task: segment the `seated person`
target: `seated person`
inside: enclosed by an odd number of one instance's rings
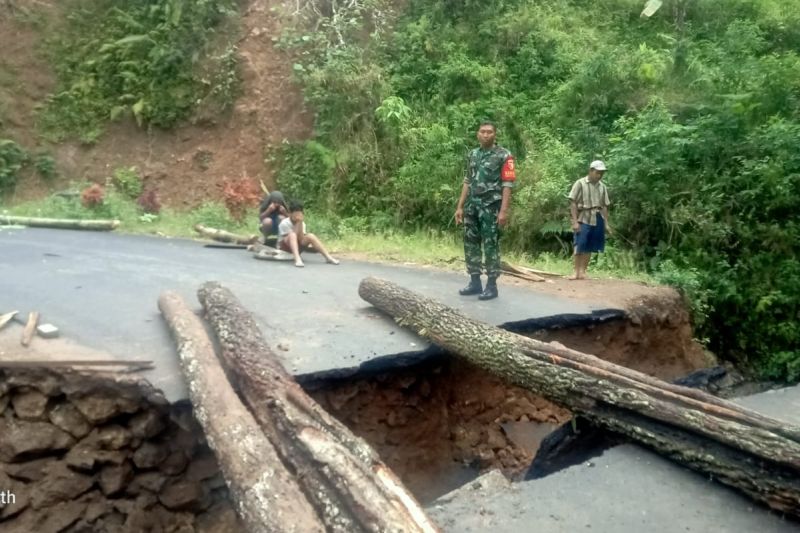
[[[288,211],[284,197],[280,191],[274,191],[263,199],[259,207],[259,211],[260,229],[265,238],[271,235],[277,235],[280,222],[284,219],[288,217]]]
[[[306,226],[304,220],[303,204],[299,202],[292,202],[289,207],[289,217],[281,221],[278,232],[279,236],[278,245],[281,250],[292,253],[294,257],[296,267],[303,267],[304,264],[299,254],[303,248],[311,247],[323,255],[329,264],[339,265],[339,261],[331,256],[318,238],[314,235],[306,232]]]

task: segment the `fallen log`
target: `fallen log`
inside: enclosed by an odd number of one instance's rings
[[[499,376],[514,384],[541,394],[596,424],[644,444],[684,465],[713,476],[777,510],[800,516],[800,429],[699,391],[664,382],[640,373],[558,345],[552,345],[517,335],[469,318],[450,308],[386,281],[368,278],[360,282],[359,293],[362,298],[395,318],[398,323],[410,328],[438,345]]]
[[[28,316],[27,322],[24,328],[21,338],[21,344],[25,347],[29,346],[35,332],[39,319],[39,312],[30,312]]]
[[[0,330],[4,326],[10,321],[11,321],[18,312],[19,311],[11,311],[0,316]]]
[[[547,281],[542,277],[537,274],[523,270],[522,269],[504,261],[501,261],[501,271],[509,275],[530,281],[541,282]]]
[[[16,225],[34,227],[40,227],[62,229],[72,229],[102,231],[108,231],[116,229],[120,224],[120,220],[101,220],[57,219],[0,215],[0,225]]]
[[[425,514],[420,505],[365,441],[357,437],[316,403],[283,368],[278,359],[266,343],[251,314],[246,311],[231,292],[215,283],[205,283],[198,294],[207,318],[220,343],[223,363],[239,389],[245,402],[284,462],[297,472],[301,488],[329,531],[355,532],[380,531],[432,532],[439,531]]]
[[[195,231],[203,236],[219,242],[248,245],[256,243],[259,239],[259,235],[254,235],[246,236],[232,233],[224,230],[212,228],[197,223],[194,227]]]
[[[158,305],[175,338],[183,371],[187,381],[196,418],[203,428],[209,444],[216,456],[240,517],[250,532],[321,532],[326,530],[317,519],[313,510],[298,487],[294,476],[286,470],[275,450],[229,384],[202,324],[177,293],[165,292],[159,298]]]

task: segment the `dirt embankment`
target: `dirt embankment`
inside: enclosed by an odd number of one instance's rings
[[[187,123],[171,131],[145,130],[129,118],[110,124],[95,145],[87,146],[74,141],[48,146],[37,134],[35,126],[37,108],[56,87],[55,75],[41,53],[42,38],[54,30],[62,19],[64,7],[56,3],[37,0],[15,0],[16,12],[0,5],[0,49],[5,50],[0,62],[0,107],[3,137],[15,140],[29,150],[45,149],[54,155],[60,176],[55,183],[46,183],[31,173],[26,174],[12,195],[16,201],[38,198],[71,181],[85,179],[102,183],[119,166],[137,166],[147,186],[156,187],[162,201],[174,207],[193,207],[206,200],[220,198],[223,179],[247,176],[263,181],[272,189],[274,168],[265,159],[265,152],[287,140],[294,141],[309,138],[313,124],[313,114],[306,110],[300,88],[293,81],[290,56],[274,47],[273,38],[280,36],[279,16],[270,9],[280,2],[247,0],[240,3],[241,18],[227,27],[219,39],[222,44],[234,38],[237,45],[243,93],[232,110],[221,116],[204,116],[201,110],[194,123]]]

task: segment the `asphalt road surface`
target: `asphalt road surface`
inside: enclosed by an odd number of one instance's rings
[[[462,310],[465,314],[494,324],[520,328],[527,323],[571,323],[602,320],[622,313],[583,302],[537,293],[534,288],[501,285],[499,299],[486,302],[456,294],[465,283],[467,275],[430,269],[344,261],[338,266],[326,264],[321,256],[307,253],[305,269],[295,268],[291,262],[257,261],[246,250],[206,248],[202,242],[100,232],[0,227],[0,313],[12,310],[41,312],[41,320],[58,326],[61,336],[117,358],[154,360],[156,369],[143,374],[172,401],[187,397],[174,344],[156,306],[160,292],[174,289],[199,311],[196,290],[206,281],[218,281],[231,290],[254,315],[268,341],[292,374],[301,375],[330,372],[348,373],[362,365],[381,364],[399,354],[423,354],[430,346],[360,299],[357,292],[359,282],[368,275],[387,279]]]

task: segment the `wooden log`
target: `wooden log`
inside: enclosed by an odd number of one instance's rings
[[[776,509],[800,516],[800,429],[778,420],[772,419],[702,392],[666,383],[651,377],[563,347],[529,339],[471,319],[446,306],[385,281],[369,278],[360,282],[359,293],[364,299],[395,318],[399,324],[410,328],[438,345],[499,376],[514,384],[541,394],[599,425],[625,435],[691,467],[716,477]],[[714,450],[713,456],[705,457],[708,449]]]
[[[300,485],[329,531],[355,532],[379,531],[434,532],[439,530],[427,517],[419,504],[365,441],[357,437],[316,403],[283,368],[278,359],[266,343],[251,314],[246,311],[231,292],[215,283],[203,284],[198,294],[208,319],[220,342],[223,363],[236,382],[245,402],[278,452],[282,460],[298,473]]]
[[[28,319],[23,331],[21,339],[21,344],[25,347],[29,346],[35,332],[39,319],[39,312],[29,312]]]
[[[544,278],[534,273],[525,271],[509,263],[502,261],[501,264],[501,271],[509,275],[530,281],[541,282],[547,281]]]
[[[256,243],[259,239],[258,235],[246,236],[232,233],[224,230],[212,228],[197,223],[194,227],[195,231],[203,236],[219,242],[248,245]]]
[[[0,316],[0,329],[1,329],[10,321],[11,321],[18,312],[19,311],[11,311]]]
[[[0,225],[17,225],[33,227],[40,227],[62,229],[71,229],[101,231],[108,231],[116,229],[120,224],[119,220],[91,220],[57,219],[13,216],[7,215],[0,215]]]
[[[294,475],[288,471],[248,410],[244,407],[228,381],[201,322],[176,293],[166,292],[159,297],[158,305],[174,336],[189,389],[195,416],[205,432],[209,445],[215,454],[234,501],[236,510],[250,532],[320,532],[326,531],[298,486]]]

